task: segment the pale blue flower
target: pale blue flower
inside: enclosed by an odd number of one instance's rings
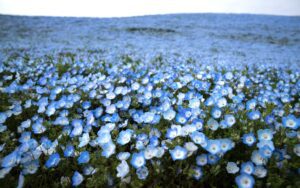
[[[130,157],[130,153],[128,152],[121,152],[117,154],[117,158],[122,161],[122,160],[126,160]]]
[[[85,133],[83,134],[81,135],[83,136],[79,137],[79,143],[78,147],[80,148],[85,146],[89,143],[90,139],[89,133]]]
[[[164,118],[165,119],[169,121],[173,120],[175,118],[176,114],[176,112],[174,110],[170,109],[166,110],[168,111],[163,112],[163,116]]]
[[[75,171],[72,177],[72,186],[77,186],[81,184],[84,179],[84,177],[77,171]]]
[[[235,178],[235,181],[238,187],[241,188],[250,188],[254,187],[255,181],[253,177],[247,174],[243,173],[241,174]]]
[[[34,133],[35,134],[41,134],[45,132],[46,131],[46,127],[45,126],[44,127],[42,123],[38,122],[34,123],[32,126],[32,130]]]
[[[117,143],[121,145],[124,145],[130,142],[133,132],[132,130],[128,129],[124,131],[122,131],[120,132],[117,139]]]
[[[190,137],[194,143],[198,144],[204,147],[205,147],[207,143],[207,139],[206,136],[201,132],[195,131],[191,133],[190,136]]]
[[[107,143],[105,143],[105,144],[101,146],[103,151],[102,151],[101,155],[107,158],[108,158],[115,153],[116,147],[116,145],[111,141]]]
[[[197,165],[202,166],[206,165],[208,161],[208,157],[207,154],[202,154],[196,157],[196,163]]]
[[[212,154],[216,154],[220,152],[221,150],[221,142],[218,140],[208,140],[207,145],[205,148],[206,150]]]
[[[97,171],[97,169],[96,169],[90,165],[88,165],[84,167],[83,170],[83,174],[86,175],[92,175],[96,173]]]
[[[272,130],[268,129],[260,129],[260,131],[259,129],[257,133],[258,135],[258,140],[263,141],[267,141],[272,140],[273,136],[273,134]]]
[[[2,164],[0,165],[4,168],[7,168],[16,166],[18,164],[19,158],[20,157],[17,152],[18,151],[13,151],[13,152],[7,155],[2,159]]]
[[[193,178],[197,180],[199,180],[203,175],[202,169],[199,167],[194,167],[193,170]]]
[[[235,162],[228,162],[226,168],[227,172],[231,174],[237,174],[235,173],[239,172],[239,168]]]
[[[138,168],[136,172],[137,175],[139,179],[144,180],[146,179],[149,173],[148,168],[145,166],[141,166],[143,167]]]
[[[116,169],[117,169],[117,177],[122,178],[123,178],[128,174],[130,169],[129,170],[129,166],[125,160],[122,160],[120,164],[118,165]]]
[[[180,146],[176,146],[173,150],[169,150],[170,153],[173,160],[173,161],[178,160],[184,160],[187,156],[187,150],[184,148]]]
[[[133,167],[137,169],[145,165],[146,161],[144,155],[144,153],[142,152],[138,152],[140,153],[133,153],[132,156],[130,163]]]

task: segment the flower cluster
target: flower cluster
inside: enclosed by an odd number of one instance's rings
[[[15,58],[0,64],[0,138],[1,142],[0,153],[0,178],[8,181],[13,176],[19,175],[18,183],[21,188],[30,177],[36,177],[41,172],[45,173],[58,172],[61,185],[91,185],[95,182],[102,185],[116,186],[121,184],[142,185],[151,182],[153,186],[169,181],[177,182],[176,178],[184,178],[195,184],[208,185],[209,178],[219,175],[240,187],[252,187],[279,172],[284,172],[289,178],[299,177],[300,137],[300,101],[300,70],[286,67],[277,67],[261,65],[247,67],[219,66],[211,66],[183,60],[157,58],[147,65],[129,56],[116,60],[104,59],[100,56],[78,56],[58,55],[33,59]]]

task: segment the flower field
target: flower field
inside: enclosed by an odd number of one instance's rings
[[[59,52],[43,48],[44,51],[35,54],[35,49],[26,52],[19,49],[18,53],[9,52],[7,39],[2,39],[7,48],[1,50],[0,78],[0,187],[68,187],[72,186],[91,187],[250,187],[300,187],[300,57],[290,52],[299,49],[299,44],[281,42],[269,48],[263,44],[257,48],[267,50],[253,53],[265,54],[257,57],[257,63],[254,56],[217,60],[201,59],[206,53],[199,54],[196,48],[189,49],[186,43],[180,48],[179,42],[172,52],[160,51],[156,53],[154,44],[147,54],[146,45],[140,52],[136,46],[134,50],[122,51],[122,46],[106,48],[101,50],[64,49]],[[127,32],[136,32],[140,35],[146,35],[145,32],[155,33],[159,35],[172,35],[173,29],[152,29],[148,26],[127,29]],[[234,48],[242,46],[240,40]],[[273,53],[282,49],[282,54]],[[158,39],[151,39],[155,45]],[[223,42],[222,50],[227,47]],[[242,49],[245,53],[248,49],[244,47]],[[21,46],[26,43],[19,41]],[[56,46],[52,40],[51,45]]]

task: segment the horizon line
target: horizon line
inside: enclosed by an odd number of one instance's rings
[[[42,17],[61,18],[97,18],[101,19],[108,18],[106,19],[117,18],[125,18],[144,17],[155,16],[182,15],[197,15],[195,14],[203,15],[207,14],[224,15],[240,15],[259,16],[266,16],[285,17],[300,17],[300,14],[298,15],[273,14],[263,13],[262,14],[256,13],[246,13],[226,12],[185,12],[171,13],[151,14],[138,15],[122,16],[106,16],[102,17],[98,16],[73,16],[69,15],[65,16],[57,15],[40,15],[36,14],[32,15],[24,14],[11,14],[1,13],[0,11],[0,16],[5,16],[24,17]]]

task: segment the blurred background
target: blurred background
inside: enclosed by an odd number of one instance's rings
[[[278,15],[300,15],[300,0],[0,0],[0,14],[19,15],[51,16],[61,16],[84,17],[120,17],[135,16],[160,14],[181,13],[240,13]]]

